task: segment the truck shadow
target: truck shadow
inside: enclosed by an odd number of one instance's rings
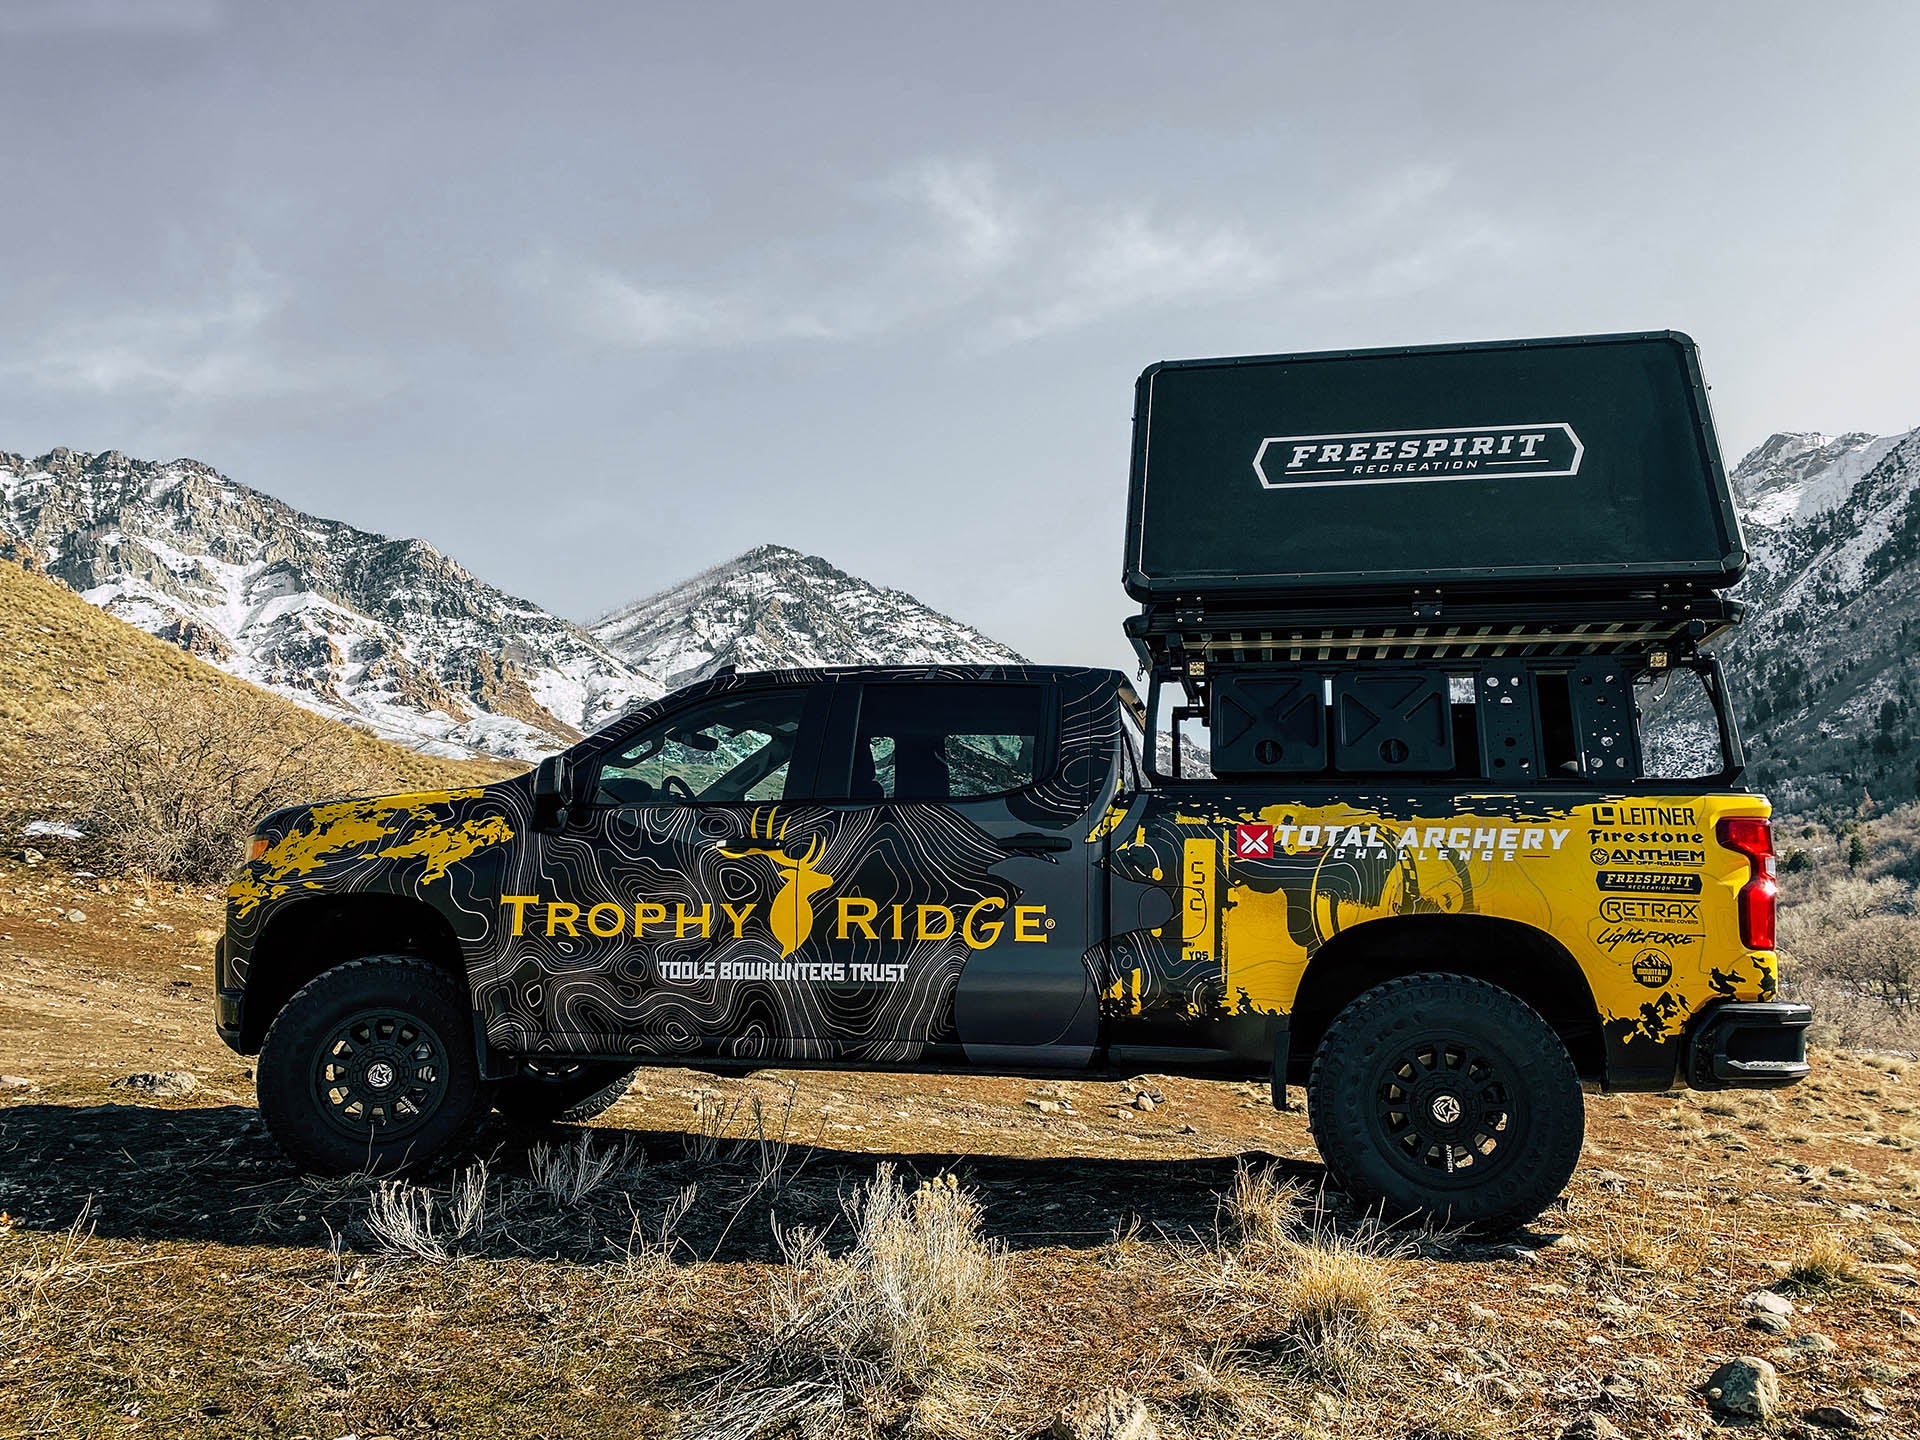
[[[845,1237],[844,1201],[888,1163],[907,1187],[950,1172],[979,1200],[986,1232],[1012,1249],[1097,1247],[1135,1226],[1146,1237],[1207,1237],[1223,1225],[1220,1206],[1241,1164],[1274,1165],[1276,1178],[1324,1199],[1337,1222],[1340,1197],[1326,1195],[1324,1167],[1259,1153],[1167,1159],[853,1151],[745,1140],[705,1144],[697,1134],[598,1125],[586,1130],[557,1129],[534,1139],[490,1127],[461,1166],[420,1178],[407,1203],[433,1199],[440,1235],[450,1232],[446,1209],[456,1173],[485,1163],[489,1219],[482,1232],[447,1242],[454,1254],[489,1257],[545,1258],[584,1264],[616,1262],[636,1254],[666,1255],[674,1260],[769,1261],[781,1258],[776,1227],[807,1226]],[[100,1237],[245,1246],[320,1246],[369,1255],[386,1249],[371,1219],[380,1183],[362,1176],[326,1181],[303,1178],[280,1154],[250,1107],[26,1104],[0,1109],[0,1210],[10,1212],[16,1229],[55,1232],[77,1224]],[[568,1176],[605,1170],[583,1196],[565,1197]]]

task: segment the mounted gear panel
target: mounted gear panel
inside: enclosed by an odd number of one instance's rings
[[[1281,674],[1222,675],[1212,686],[1211,763],[1215,776],[1247,776],[1322,772],[1327,766],[1327,737],[1324,677],[1314,672]]]
[[[1482,775],[1488,779],[1519,785],[1535,783],[1541,772],[1539,729],[1533,673],[1524,666],[1490,664],[1474,677]]]
[[[1446,774],[1455,768],[1452,718],[1448,674],[1435,671],[1358,671],[1337,675],[1333,681],[1334,769],[1344,773]]]

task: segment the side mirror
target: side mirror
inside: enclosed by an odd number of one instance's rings
[[[573,777],[569,761],[564,754],[555,754],[541,760],[534,773],[532,789],[534,826],[538,831],[557,831],[566,823],[568,807],[573,803]]]

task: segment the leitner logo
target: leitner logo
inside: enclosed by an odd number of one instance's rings
[[[1271,490],[1301,485],[1352,485],[1525,475],[1543,479],[1577,475],[1585,449],[1572,427],[1564,421],[1469,427],[1270,437],[1261,442],[1252,464],[1263,488]]]

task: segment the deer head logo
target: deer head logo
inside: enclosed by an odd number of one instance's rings
[[[748,839],[737,848],[716,847],[721,854],[733,859],[762,855],[771,861],[784,882],[769,904],[769,930],[780,943],[782,959],[792,955],[809,937],[815,921],[810,898],[835,884],[835,877],[814,868],[825,849],[825,839],[817,835],[810,840],[803,856],[795,857],[785,851],[786,822],[775,829],[775,810],[768,809],[763,826],[758,810],[753,813]]]

